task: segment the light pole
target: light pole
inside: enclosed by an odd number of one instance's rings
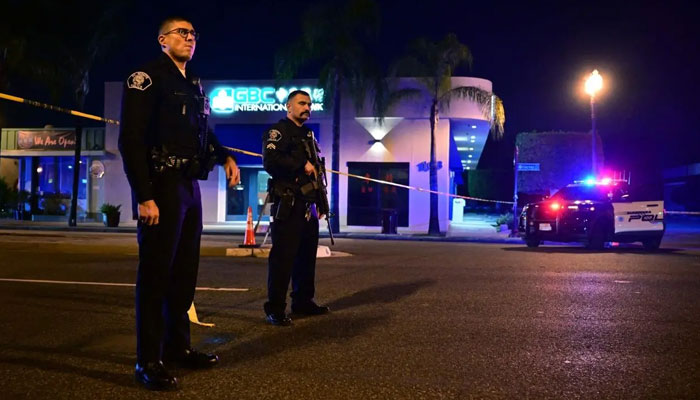
[[[517,132],[515,136],[514,159],[513,163],[514,165],[514,181],[513,210],[512,208],[514,222],[513,227],[511,231],[511,237],[518,237],[518,226],[519,220],[517,211],[518,203],[518,175],[519,151],[517,143]]]
[[[585,83],[585,91],[589,94],[590,98],[591,118],[592,128],[591,132],[592,136],[592,173],[594,177],[597,176],[596,149],[596,131],[595,108],[595,94],[602,88],[603,82],[602,78],[597,69],[590,74]]]

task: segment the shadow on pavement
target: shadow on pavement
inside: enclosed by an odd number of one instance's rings
[[[309,346],[317,346],[321,343],[329,341],[348,340],[358,336],[372,327],[380,324],[389,319],[385,316],[365,317],[336,315],[332,314],[310,318],[302,324],[296,324],[291,327],[277,327],[269,326],[265,328],[275,331],[252,340],[238,343],[232,348],[227,350],[221,350],[217,352],[221,358],[221,368],[232,368],[236,364],[276,356],[291,349]],[[192,371],[182,371],[184,376]],[[261,324],[265,323],[261,318]],[[226,360],[233,360],[231,363]]]
[[[72,357],[132,366],[135,359],[130,353],[127,357],[123,350],[127,348],[131,350],[132,342],[124,342],[123,338],[132,338],[134,333],[130,330],[116,330],[102,330],[66,343],[54,346],[46,346],[19,344],[2,344],[3,351],[11,352],[34,353],[50,358],[51,356]],[[116,351],[115,346],[121,347]]]
[[[409,296],[423,288],[433,285],[436,282],[432,280],[420,280],[413,282],[378,286],[357,292],[349,296],[331,302],[327,305],[333,310],[341,310],[367,304],[382,303],[391,303],[401,298]]]
[[[53,372],[83,376],[115,385],[126,387],[135,387],[133,372],[126,374],[115,373],[87,367],[80,367],[64,363],[56,362],[52,360],[11,357],[1,357],[0,362],[25,367],[38,369],[47,372]]]
[[[434,280],[419,280],[414,282],[386,285],[370,288],[333,301],[329,305],[334,312],[324,316],[310,317],[290,328],[267,326],[260,317],[260,327],[269,331],[260,337],[247,341],[240,341],[231,348],[219,350],[218,354],[222,357],[222,368],[229,368],[239,363],[274,356],[290,349],[310,346],[329,341],[348,340],[358,336],[375,326],[382,324],[390,318],[388,315],[369,316],[347,315],[335,312],[366,304],[383,303],[390,303],[411,295],[423,288],[435,284]],[[30,346],[18,344],[4,344],[4,350],[12,353],[0,356],[0,362],[44,371],[82,376],[125,387],[134,387],[132,369],[134,360],[132,356],[108,350],[104,348],[94,348],[95,344],[101,342],[105,337],[116,333],[101,331],[59,346]],[[223,334],[206,338],[203,342],[207,347],[221,345],[236,341],[234,334]],[[110,362],[128,369],[128,373],[122,374],[96,369],[93,361]],[[65,299],[80,301],[86,298],[60,295]],[[180,371],[179,376],[187,376],[191,371]],[[117,332],[123,336],[132,335],[128,332]],[[75,365],[85,360],[84,366]],[[63,358],[73,360],[62,362]],[[235,360],[229,363],[225,360]]]
[[[389,303],[411,295],[421,289],[436,283],[432,280],[420,280],[414,282],[377,286],[328,303],[328,306],[334,311],[327,315],[295,319],[304,321],[291,327],[278,327],[266,326],[274,332],[253,340],[236,344],[234,348],[218,352],[223,360],[236,360],[231,364],[222,361],[222,368],[228,368],[238,363],[274,356],[292,348],[298,348],[318,344],[327,341],[335,342],[339,340],[355,338],[371,328],[386,321],[390,318],[384,315],[371,317],[354,315],[344,315],[338,311],[365,304],[384,303]]]

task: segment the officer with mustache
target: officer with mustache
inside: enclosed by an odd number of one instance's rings
[[[287,117],[271,127],[263,136],[263,166],[272,178],[267,185],[273,202],[271,210],[272,220],[271,228],[272,246],[268,262],[268,300],[264,305],[267,323],[283,327],[293,323],[286,313],[286,296],[290,280],[292,284],[291,298],[292,302],[291,309],[294,314],[305,315],[319,315],[329,313],[329,308],[315,303],[315,271],[316,257],[319,235],[319,223],[314,202],[316,197],[305,197],[302,193],[301,187],[316,176],[317,171],[309,161],[303,141],[313,139],[313,132],[302,125],[310,118],[312,101],[308,93],[300,90],[290,92],[287,101]]]

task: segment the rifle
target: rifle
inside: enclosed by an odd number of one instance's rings
[[[313,131],[309,131],[309,137],[303,140],[304,145],[307,157],[316,170],[315,180],[312,183],[316,193],[316,205],[319,216],[325,215],[328,226],[328,229],[332,245],[334,245],[334,238],[330,223],[330,218],[334,216],[330,212],[327,190],[327,178],[325,166],[325,157],[319,157],[320,149],[318,143],[313,135]]]

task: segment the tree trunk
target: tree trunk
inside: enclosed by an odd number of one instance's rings
[[[332,146],[331,169],[335,171],[340,171],[339,162],[340,121],[341,107],[341,78],[336,70],[334,78],[335,89],[333,103],[332,138]],[[339,174],[331,173],[330,213],[333,217],[330,221],[331,229],[333,233],[339,233]]]
[[[78,117],[76,120],[76,142],[74,152],[73,179],[72,189],[71,204],[68,222],[69,227],[73,227],[77,226],[77,214],[79,189],[81,149],[82,139],[82,120]],[[76,103],[79,111],[84,111],[85,98],[88,90],[85,86],[81,86],[81,88],[76,91]],[[87,80],[87,75],[84,75],[83,83]],[[87,171],[88,166],[86,166]]]
[[[437,99],[434,99],[431,106],[430,121],[430,126],[431,130],[430,135],[430,153],[429,176],[430,191],[438,191],[437,172],[436,152],[435,133],[438,113],[437,104]],[[430,209],[429,226],[428,235],[439,235],[440,233],[438,213],[438,195],[434,193],[430,193]]]
[[[75,134],[76,142],[74,152],[73,177],[71,204],[68,223],[69,226],[73,227],[77,226],[77,208],[79,189],[81,148],[82,136],[82,121],[78,120],[76,123],[76,136]]]

